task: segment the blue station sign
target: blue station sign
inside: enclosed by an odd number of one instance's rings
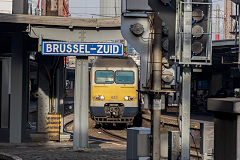
[[[42,54],[45,55],[72,56],[123,56],[124,52],[124,48],[122,43],[77,43],[59,42],[43,41],[42,44]]]

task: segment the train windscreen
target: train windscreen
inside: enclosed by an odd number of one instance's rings
[[[95,74],[95,83],[100,84],[110,84],[114,82],[114,71],[96,71]]]
[[[118,84],[133,84],[134,82],[134,72],[132,71],[116,71],[115,76],[115,82]]]

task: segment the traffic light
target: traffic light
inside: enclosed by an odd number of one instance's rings
[[[162,51],[164,56],[168,54],[169,46],[168,31],[168,30],[167,26],[165,22],[162,22],[162,46],[163,50]]]
[[[192,44],[191,49],[193,58],[195,56],[206,57],[208,46],[210,42],[208,41],[210,33],[209,30],[210,20],[209,11],[210,9],[207,0],[202,0],[203,4],[197,3],[199,2],[198,0],[194,0],[192,6]]]
[[[211,0],[194,0],[191,2],[178,1],[176,8],[177,9],[176,14],[176,33],[175,38],[176,48],[175,46],[176,53],[175,57],[176,61],[180,64],[201,65],[211,65],[212,61],[212,44],[211,21],[211,11],[212,5]]]
[[[172,65],[171,60],[171,52],[174,51],[175,47],[174,45],[173,48],[170,49],[171,45],[169,43],[169,31],[168,27],[165,22],[162,22],[162,52],[163,56],[162,63],[163,64],[162,69],[162,88],[166,89],[170,89],[174,87],[176,84],[176,65]],[[170,55],[169,53],[170,50]],[[171,40],[170,41],[171,43]]]
[[[176,26],[175,28],[176,10],[176,1],[174,0],[148,0],[148,3],[151,8],[156,12],[158,13],[158,15],[163,22],[162,29],[163,32],[162,37],[163,56],[167,58],[167,59],[171,59],[175,54],[175,34]]]

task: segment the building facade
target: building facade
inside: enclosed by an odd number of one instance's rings
[[[1,0],[0,5],[0,13],[6,13],[11,14],[12,12],[12,4],[13,0]]]

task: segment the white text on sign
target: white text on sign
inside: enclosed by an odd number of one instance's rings
[[[52,42],[43,42],[42,47],[42,53],[46,55],[46,54],[50,55],[59,54],[78,55],[85,55],[83,54],[90,55],[123,55],[123,46],[120,42],[120,44],[111,44],[105,43],[107,44],[92,43],[88,43],[84,44],[80,43],[68,43],[64,42],[60,43]]]

